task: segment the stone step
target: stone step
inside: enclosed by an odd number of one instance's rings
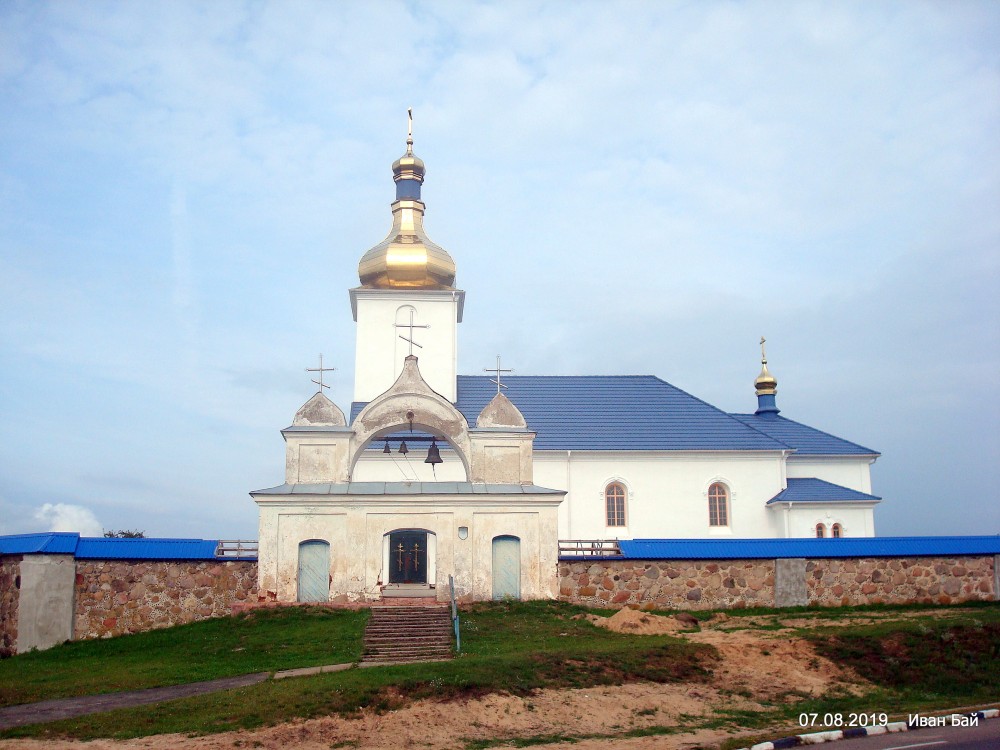
[[[451,646],[443,648],[411,648],[407,649],[401,648],[397,648],[377,649],[369,651],[363,656],[365,660],[373,659],[377,658],[382,659],[396,659],[403,656],[451,656]]]
[[[447,632],[451,630],[452,626],[450,620],[443,623],[438,623],[416,624],[412,623],[396,624],[380,624],[370,625],[366,628],[366,632],[377,632],[398,633],[402,630],[412,633],[421,632]]]

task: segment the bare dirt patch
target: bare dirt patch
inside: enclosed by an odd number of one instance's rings
[[[0,748],[23,750],[122,750],[141,747],[150,750],[220,750],[234,748],[328,748],[339,745],[374,750],[403,747],[419,747],[434,750],[463,747],[466,739],[495,739],[551,735],[611,735],[571,745],[582,750],[613,747],[617,750],[644,750],[648,748],[681,748],[716,744],[732,734],[722,730],[706,730],[642,738],[612,739],[613,735],[644,727],[689,725],[716,715],[718,710],[755,711],[763,709],[759,701],[773,700],[793,688],[800,693],[820,695],[837,686],[862,693],[871,687],[856,675],[817,655],[808,642],[772,631],[746,630],[727,631],[716,628],[734,621],[723,618],[698,632],[679,633],[685,625],[673,618],[625,609],[608,619],[586,614],[587,619],[616,631],[638,635],[672,633],[716,647],[720,658],[710,664],[714,674],[707,685],[642,683],[574,690],[542,690],[526,697],[494,694],[478,699],[451,702],[419,701],[399,710],[378,714],[369,710],[349,719],[335,716],[305,721],[295,721],[251,732],[243,731],[200,737],[165,735],[118,742],[105,739],[91,742],[14,740],[0,741]],[[556,742],[542,747],[569,747]]]
[[[423,700],[401,710],[384,713],[365,712],[358,718],[327,717],[313,720],[292,722],[252,732],[243,731],[193,738],[180,735],[164,735],[121,742],[102,740],[85,743],[71,741],[43,740],[0,741],[0,748],[70,750],[123,750],[127,748],[198,750],[228,750],[232,748],[263,748],[270,750],[329,748],[339,743],[370,750],[405,747],[418,747],[438,750],[463,747],[465,739],[484,739],[564,734],[591,734],[612,735],[636,728],[679,723],[683,717],[710,717],[714,706],[724,701],[732,707],[753,710],[760,705],[748,700],[723,695],[713,687],[641,683],[579,690],[543,690],[527,697],[492,695],[476,700],[444,703]],[[623,748],[667,747],[662,737],[630,739]],[[592,747],[608,747],[612,740],[600,739]]]

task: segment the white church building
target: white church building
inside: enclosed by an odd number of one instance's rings
[[[287,447],[285,484],[250,493],[259,507],[259,586],[261,595],[279,601],[372,601],[393,596],[447,598],[450,575],[459,599],[556,598],[559,550],[611,548],[611,540],[693,538],[871,537],[875,534],[870,468],[878,452],[780,416],[776,403],[776,386],[762,349],[762,369],[755,382],[758,408],[752,413],[728,414],[654,376],[507,376],[498,361],[492,377],[457,374],[458,325],[462,322],[465,292],[456,287],[456,265],[450,254],[427,238],[423,225],[424,203],[419,199],[426,166],[413,152],[411,134],[405,154],[392,165],[396,191],[390,234],[359,260],[360,285],[349,292],[356,333],[354,398],[348,416],[323,393],[321,362],[320,388],[282,432]]]

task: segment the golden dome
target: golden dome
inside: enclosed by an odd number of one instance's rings
[[[767,365],[766,353],[764,346],[766,339],[761,336],[762,369],[759,375],[754,382],[757,395],[772,395],[776,394],[777,380],[768,370]]]
[[[762,368],[761,372],[754,382],[757,395],[776,394],[777,379],[768,371],[766,361],[762,362]]]
[[[424,162],[412,152],[412,129],[408,136],[406,153],[394,162],[392,167],[396,186],[396,200],[392,205],[393,223],[386,238],[363,256],[359,264],[359,275],[362,286],[370,288],[428,289],[453,289],[456,273],[456,264],[447,252],[428,238],[423,227],[424,204],[420,199],[420,191],[425,172]]]

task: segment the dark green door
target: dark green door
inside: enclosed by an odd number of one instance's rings
[[[389,583],[412,583],[423,584],[427,582],[427,532],[412,531],[398,531],[390,533],[390,566]]]

